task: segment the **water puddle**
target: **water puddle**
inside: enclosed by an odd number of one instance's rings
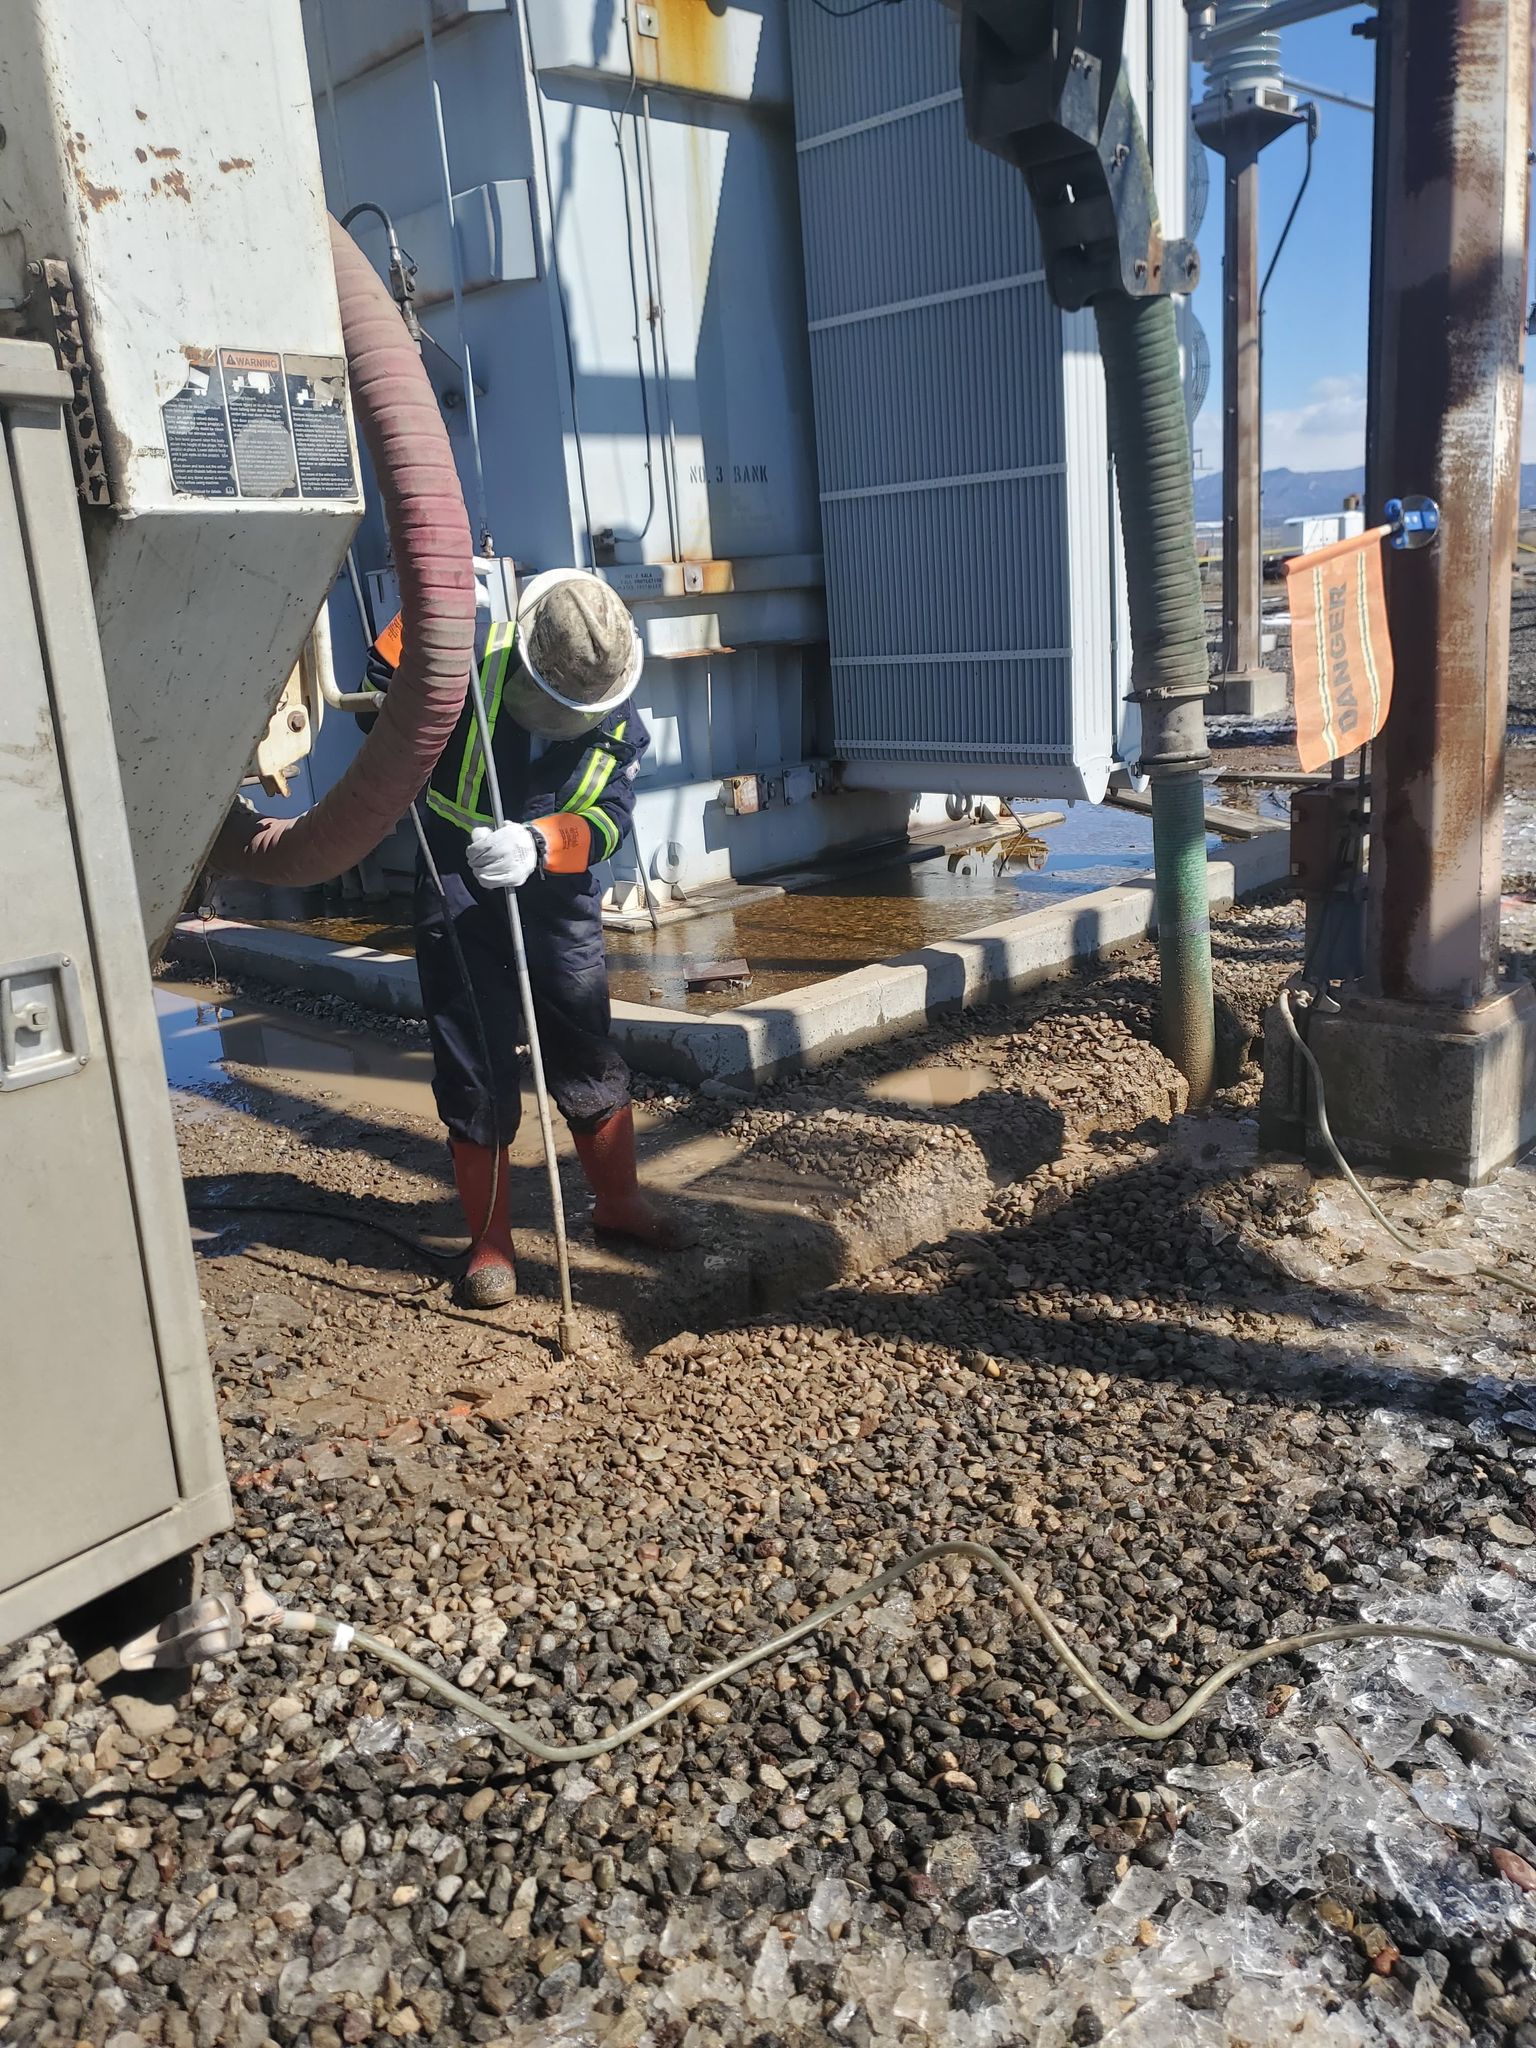
[[[616,999],[709,1014],[763,1000],[960,936],[974,929],[1148,874],[1152,866],[1151,819],[1122,810],[1079,804],[1057,825],[915,860],[898,859],[743,908],[713,913],[651,932],[608,934],[610,984]],[[749,983],[688,991],[687,964],[744,957],[752,971]],[[1223,842],[1211,834],[1208,849],[1218,856]],[[1021,799],[1020,810],[1038,808]]]
[[[869,1098],[923,1108],[952,1107],[974,1099],[997,1085],[997,1076],[990,1068],[968,1067],[911,1067],[885,1075],[870,1084],[865,1092]]]
[[[658,933],[610,931],[605,938],[614,999],[707,1015],[761,1001],[945,941],[990,924],[1147,875],[1153,863],[1151,818],[1115,806],[1071,806],[1062,822],[947,851],[933,847],[871,867],[854,860],[841,875],[830,865],[824,880],[785,893],[664,925]],[[261,917],[263,923],[343,943],[405,954],[413,950],[407,903],[390,901],[339,915]],[[689,990],[690,967],[739,958],[748,961],[750,979]],[[1207,850],[1219,857],[1224,841],[1211,833]],[[1021,797],[1020,815],[1042,807]]]
[[[335,1024],[262,1009],[246,1003],[215,1004],[198,988],[162,982],[155,986],[155,999],[168,1081],[173,1088],[200,1090],[233,1084],[227,1061],[257,1073],[240,1075],[240,1085],[250,1094],[266,1086],[282,1094],[341,1104],[349,1108],[435,1116],[430,1087],[432,1065],[429,1050],[395,1046],[350,1033]]]

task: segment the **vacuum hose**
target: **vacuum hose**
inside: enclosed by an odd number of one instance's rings
[[[358,423],[378,479],[399,576],[404,644],[400,665],[369,736],[341,779],[309,811],[293,819],[263,818],[241,805],[228,818],[209,857],[214,870],[276,885],[307,886],[333,879],[366,858],[390,832],[425,784],[462,711],[474,646],[476,603],[470,527],[447,433],[417,349],[387,289],[349,235],[332,219],[330,226],[343,338]]]
[[[1093,300],[1105,376],[1109,438],[1117,473],[1132,632],[1133,692],[1143,718],[1141,761],[1151,780],[1163,1046],[1188,1081],[1192,1106],[1208,1100],[1215,1080],[1214,1015],[1202,769],[1208,759],[1203,716],[1209,669],[1195,538],[1192,464],[1173,303],[1163,296],[1135,299],[1116,292]]]

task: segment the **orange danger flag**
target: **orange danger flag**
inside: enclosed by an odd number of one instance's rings
[[[1286,563],[1298,750],[1302,770],[1313,771],[1356,750],[1382,730],[1391,704],[1393,661],[1385,608],[1381,543],[1394,529],[1383,526],[1293,559]]]

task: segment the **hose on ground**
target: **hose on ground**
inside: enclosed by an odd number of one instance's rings
[[[292,819],[266,818],[237,805],[215,841],[209,862],[215,870],[277,885],[306,886],[333,879],[366,858],[393,829],[426,782],[462,711],[474,647],[476,603],[470,527],[448,436],[418,351],[388,291],[356,244],[333,219],[330,227],[343,335],[357,420],[373,462],[395,552],[405,635],[401,663],[372,730],[340,780],[307,813]]]
[[[1186,1077],[1193,1106],[1207,1101],[1215,1083],[1215,1037],[1203,789],[1198,771],[1207,758],[1203,714],[1209,668],[1195,535],[1192,461],[1173,303],[1165,296],[1134,299],[1116,291],[1093,301],[1105,379],[1109,443],[1115,462],[1131,623],[1133,694],[1142,711],[1142,762],[1151,777],[1158,940],[1161,976],[1160,1033],[1164,1049]]]
[[[249,1626],[278,1626],[335,1639],[338,1650],[359,1648],[423,1687],[441,1701],[485,1723],[523,1753],[547,1764],[578,1764],[616,1751],[707,1693],[788,1650],[844,1614],[883,1593],[926,1566],[947,1558],[961,1558],[995,1572],[1026,1610],[1057,1662],[1095,1699],[1127,1736],[1153,1742],[1167,1742],[1196,1717],[1223,1688],[1260,1663],[1326,1646],[1364,1640],[1412,1640],[1517,1664],[1536,1673],[1536,1654],[1494,1638],[1429,1627],[1382,1623],[1358,1623],[1270,1640],[1234,1658],[1204,1682],[1164,1722],[1146,1722],[1111,1694],[1094,1668],[1074,1650],[1050,1618],[1034,1590],[994,1548],[971,1540],[950,1540],[925,1547],[820,1608],[793,1627],[709,1671],[610,1734],[587,1743],[555,1745],[474,1694],[460,1688],[391,1643],[318,1612],[285,1610],[261,1588],[248,1564],[243,1612]]]

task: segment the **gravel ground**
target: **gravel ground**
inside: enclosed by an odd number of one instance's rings
[[[207,1583],[234,1586],[248,1563],[275,1594],[386,1634],[468,1686],[580,1741],[920,1544],[962,1533],[995,1541],[1041,1586],[1062,1622],[1154,1720],[1241,1646],[1327,1620],[1418,1617],[1536,1641],[1536,1384],[1528,1309],[1469,1270],[1530,1242],[1536,1182],[1518,1170],[1473,1195],[1423,1183],[1383,1191],[1428,1247],[1422,1273],[1333,1188],[1255,1152],[1256,1071],[1241,1063],[1263,1002],[1296,958],[1298,911],[1283,900],[1223,918],[1217,938],[1229,1085],[1210,1116],[1184,1116],[1180,1080],[1148,1040],[1156,961],[1144,955],[1021,1004],[937,1027],[899,1057],[994,1077],[952,1110],[871,1101],[880,1054],[754,1099],[658,1103],[683,1134],[724,1127],[792,1170],[848,1169],[887,1123],[910,1143],[981,1145],[999,1184],[964,1229],[776,1317],[678,1333],[638,1357],[615,1336],[579,1360],[224,1256],[201,1268],[239,1520],[207,1553]],[[282,1635],[203,1673],[180,1707],[104,1697],[49,1634],[0,1660],[0,2042],[235,2047],[402,2039],[669,2048],[1116,2043],[1536,2043],[1536,1768],[1527,1677],[1428,1651],[1368,1645],[1262,1667],[1168,1745],[1119,1741],[986,1571],[951,1564],[598,1763],[529,1769],[366,1660]],[[306,1172],[305,1140],[214,1100],[185,1114],[182,1136]],[[337,1277],[388,1288],[399,1276],[358,1267]]]

